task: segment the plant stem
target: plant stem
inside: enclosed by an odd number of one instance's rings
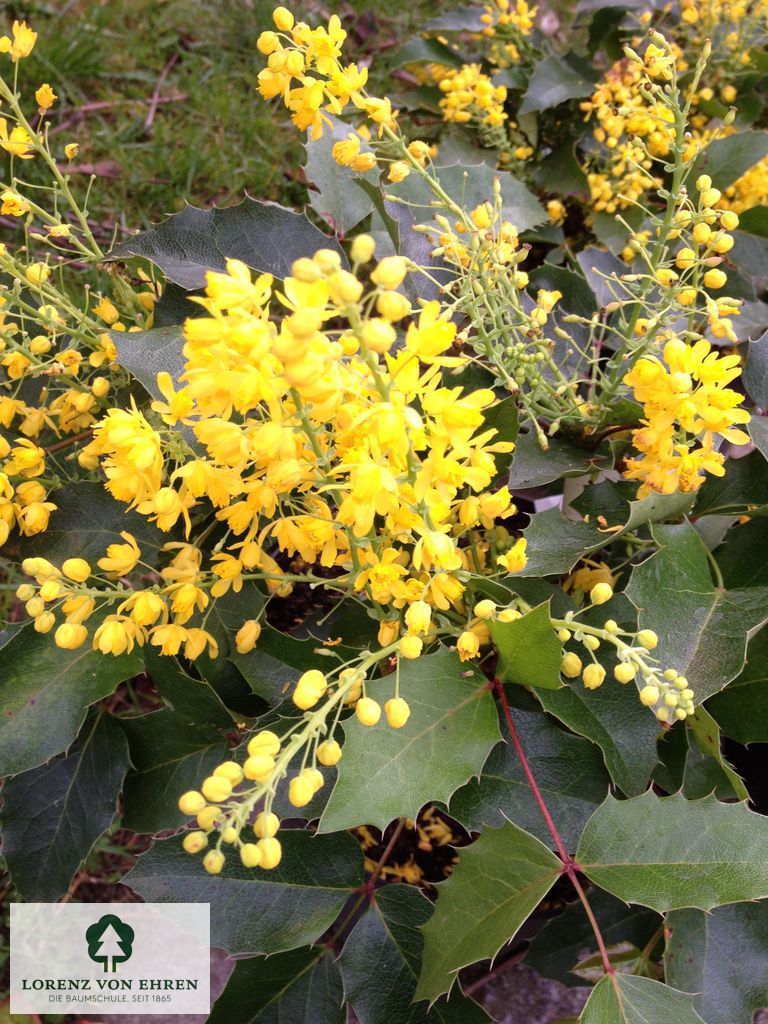
[[[537,784],[526,757],[512,717],[503,684],[500,680],[494,679],[492,685],[499,698],[507,724],[511,740],[519,759],[533,796],[537,804],[563,863],[563,873],[569,878],[584,909],[593,931],[606,975],[615,975],[615,968],[611,965],[606,946],[596,918],[583,887],[578,877],[577,866],[573,858],[567,851]]]

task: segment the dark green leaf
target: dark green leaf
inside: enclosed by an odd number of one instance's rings
[[[768,131],[742,131],[710,142],[695,162],[690,174],[692,180],[703,173],[710,175],[714,186],[723,190],[739,178],[768,154]]]
[[[580,986],[584,982],[570,970],[583,958],[584,951],[596,949],[595,937],[580,900],[568,905],[563,913],[547,922],[534,938],[525,956],[525,963],[542,975],[570,986]],[[631,907],[605,892],[595,888],[589,891],[589,901],[607,946],[628,942],[641,949],[645,947],[659,927],[662,919],[653,911],[640,907]]]
[[[399,815],[415,817],[422,806],[430,800],[448,802],[453,792],[473,775],[478,775],[492,747],[500,738],[496,708],[484,675],[446,650],[401,665],[399,691],[412,710],[406,726],[398,730],[390,728],[383,719],[373,728],[363,726],[355,717],[344,722],[343,756],[338,767],[339,777],[319,825],[320,832],[331,832],[367,823],[382,828]],[[383,704],[395,693],[395,674],[367,683],[368,694]]]
[[[11,775],[37,767],[69,747],[83,724],[88,706],[113,692],[117,684],[142,672],[142,658],[137,648],[132,654],[118,657],[106,656],[92,650],[89,644],[72,652],[56,647],[51,636],[36,633],[30,624],[18,632],[2,648],[3,684],[0,688],[0,776]]]
[[[126,369],[140,382],[151,397],[165,401],[157,383],[157,374],[163,371],[168,372],[177,385],[184,370],[185,362],[182,352],[184,344],[182,325],[171,325],[138,332],[111,332],[111,337],[117,349],[119,363]]]
[[[598,470],[605,467],[606,461],[605,453],[588,451],[558,439],[550,439],[548,449],[544,451],[538,441],[534,431],[519,435],[513,459],[509,483],[510,490],[523,490],[541,486],[567,476],[581,476]]]
[[[742,373],[742,381],[748,394],[760,409],[768,410],[768,331],[760,337],[749,342],[747,358]]]
[[[204,288],[208,270],[223,271],[227,257],[240,260],[255,270],[282,278],[289,274],[292,262],[301,257],[311,257],[320,248],[331,248],[342,253],[339,243],[320,232],[307,218],[275,203],[262,203],[247,197],[241,204],[230,208],[202,210],[190,205],[180,213],[115,247],[107,256],[107,260],[124,260],[133,256],[146,258],[159,267],[168,279],[189,290]]]
[[[768,514],[768,475],[765,470],[765,459],[761,452],[756,451],[744,457],[727,459],[724,477],[709,476],[699,491],[694,510],[696,517],[715,514],[740,515],[744,514],[764,516]]]
[[[722,691],[707,702],[707,708],[727,736],[741,743],[768,742],[768,701],[765,696],[768,691],[768,629],[763,629],[749,642],[745,667],[740,675]]]
[[[307,181],[316,187],[317,191],[309,189],[309,203],[313,210],[342,238],[375,208],[372,200],[362,189],[353,187],[352,177],[362,177],[376,187],[380,172],[377,168],[362,175],[340,166],[334,159],[331,152],[335,143],[346,139],[352,130],[350,125],[332,117],[332,127],[326,127],[319,139],[305,141],[307,157],[305,172]]]
[[[211,943],[231,953],[278,953],[312,943],[330,927],[351,894],[363,882],[362,853],[359,845],[349,834],[315,837],[302,830],[283,831],[279,835],[284,849],[280,866],[270,871],[243,868],[235,852],[230,853],[223,873],[216,877],[206,874],[199,859],[184,852],[179,837],[156,842],[123,880],[149,902],[202,902],[211,904]]]
[[[742,903],[718,908],[708,914],[694,909],[676,911],[667,917],[668,938],[664,962],[667,981],[674,987],[695,993],[694,1005],[706,1024],[729,1024],[752,1021],[753,1012],[768,1005],[768,988],[765,980],[768,975],[768,902],[754,904]]]
[[[301,948],[266,958],[261,957],[238,960],[225,989],[216,1001],[206,1024],[285,1024],[303,1021],[313,1024],[344,1024],[347,1016],[343,1006],[344,995],[340,973],[327,947],[319,946],[311,949]]]
[[[558,727],[543,714],[516,710],[512,712],[522,746],[536,781],[567,848],[573,851],[589,817],[605,797],[610,784],[598,748],[593,744]],[[493,750],[478,781],[471,781],[455,793],[450,804],[450,814],[470,830],[480,831],[484,825],[499,827],[506,818],[551,846],[551,837],[532,794],[516,752],[510,743],[501,743]]]
[[[116,810],[116,801],[129,765],[127,744],[119,724],[106,714],[97,714],[86,730],[81,743],[73,753],[7,781],[4,786],[2,814],[3,854],[19,895],[28,901],[53,902],[65,893],[76,870],[84,860],[96,839],[109,827]]]
[[[593,92],[594,84],[559,57],[550,56],[536,64],[528,83],[528,87],[519,109],[518,114],[547,110],[571,99],[589,96]]]
[[[721,803],[711,796],[691,802],[680,793],[660,798],[650,790],[640,796],[622,801],[609,797],[588,822],[575,856],[584,873],[596,884],[628,902],[639,903],[661,912],[691,907],[706,910],[729,903],[768,897],[768,821],[741,803]]]
[[[422,971],[414,998],[433,1001],[443,993],[449,992],[461,968],[480,959],[492,957],[517,931],[550,888],[560,873],[561,861],[535,838],[511,823],[506,823],[502,829],[486,829],[475,843],[461,850],[458,864],[449,878],[438,885],[439,896],[435,912],[424,927],[425,942]]]
[[[491,622],[491,635],[499,654],[497,676],[505,682],[510,682],[525,686],[558,690],[563,685],[560,675],[560,667],[562,659],[562,647],[551,624],[549,602],[540,605],[520,618],[511,622]]]
[[[389,885],[377,890],[375,898],[346,941],[339,959],[346,996],[361,1024],[482,1024],[489,1019],[478,1005],[455,992],[449,1001],[441,1000],[430,1009],[423,1003],[412,1002],[421,965],[424,936],[420,929],[431,915],[433,906],[417,888],[404,885]]]
[[[747,641],[768,618],[768,588],[726,590],[714,585],[706,547],[689,522],[676,526],[656,526],[651,530],[660,550],[634,569],[626,594],[638,610],[640,628],[655,630],[660,640],[654,654],[660,661],[662,668],[673,668],[687,677],[699,703],[719,691],[740,672],[744,664]]]
[[[619,788],[628,795],[644,792],[657,760],[656,743],[659,727],[653,716],[639,704],[636,690],[630,686],[623,686],[609,682],[595,690],[588,690],[578,682],[556,691],[537,690],[537,695],[545,710],[554,715],[574,732],[591,740],[601,748],[609,774]]]
[[[693,1005],[693,997],[649,978],[623,974],[604,977],[595,988],[579,1019],[579,1024],[662,1024],[703,1024]]]

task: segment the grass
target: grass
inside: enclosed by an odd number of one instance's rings
[[[106,227],[139,228],[181,208],[188,201],[197,205],[230,204],[245,194],[300,206],[303,202],[300,140],[281,107],[265,103],[255,91],[256,77],[264,62],[255,45],[260,32],[271,24],[272,0],[55,0],[48,3],[22,3],[5,6],[6,18],[27,17],[40,35],[34,53],[23,65],[23,80],[30,92],[45,79],[60,96],[51,116],[53,130],[63,143],[76,141],[81,149],[72,167],[84,190],[90,173],[98,175],[89,207],[92,218]],[[383,16],[375,0],[359,0],[353,3],[296,4],[296,13],[314,22],[338,12],[351,34],[350,51],[356,60],[366,60],[405,38],[424,20],[449,5],[428,0],[391,0]],[[373,61],[373,82],[382,85]]]

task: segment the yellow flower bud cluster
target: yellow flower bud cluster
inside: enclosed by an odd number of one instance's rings
[[[639,697],[642,704],[653,709],[660,722],[670,722],[684,719],[694,712],[693,693],[686,680],[673,669],[659,670],[648,653],[658,646],[658,635],[653,631],[645,628],[634,634],[621,629],[615,620],[607,619],[602,628],[588,626],[578,621],[576,617],[589,609],[609,602],[613,596],[613,590],[609,583],[599,582],[590,590],[590,603],[582,607],[578,613],[569,613],[564,620],[552,620],[562,644],[578,643],[589,660],[585,666],[583,657],[573,650],[564,650],[560,670],[567,679],[581,679],[586,689],[597,689],[605,682],[606,670],[594,655],[604,643],[614,647],[618,660],[613,670],[613,676],[621,685],[636,680],[640,686]]]

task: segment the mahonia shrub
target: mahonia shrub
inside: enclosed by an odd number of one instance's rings
[[[118,827],[155,838],[124,879],[145,900],[210,902],[213,943],[239,958],[210,1018],[334,1022],[439,1021],[482,1022],[489,961],[524,962],[566,985],[593,985],[580,1024],[745,1024],[768,1000],[761,980],[768,951],[768,822],[746,745],[768,741],[766,536],[768,168],[765,78],[766,4],[686,0],[662,11],[580,4],[565,27],[521,0],[494,0],[439,17],[387,58],[391,89],[378,96],[336,13],[323,20],[278,6],[259,39],[253,96],[302,133],[309,208],[301,213],[248,198],[230,209],[187,209],[149,230],[102,249],[67,167],[77,148],[54,131],[60,85],[28,80],[24,61],[43,40],[22,20],[0,38],[0,212],[14,225],[0,251],[0,539],[7,596],[0,701],[3,855],[17,900],[77,899],[83,863]]]

